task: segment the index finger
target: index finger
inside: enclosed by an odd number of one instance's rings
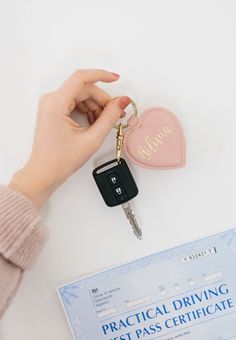
[[[85,84],[99,82],[97,81],[107,82],[107,83],[115,81],[119,78],[118,74],[101,69],[86,69],[82,70],[78,70],[73,73],[64,83],[59,89],[59,91],[63,97],[65,95],[68,99],[68,95],[69,97],[74,99],[78,93],[82,88]]]

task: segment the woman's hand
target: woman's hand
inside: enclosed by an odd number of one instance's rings
[[[57,90],[46,94],[42,96],[39,103],[37,121],[35,132],[34,141],[31,154],[25,166],[14,174],[9,186],[13,189],[22,193],[26,196],[34,203],[37,208],[41,207],[50,196],[68,177],[82,166],[99,148],[117,120],[124,115],[124,109],[130,102],[130,97],[118,97],[106,104],[110,98],[108,94],[94,84],[99,81],[106,82],[112,82],[118,79],[120,75],[103,70],[78,70]],[[70,117],[71,112],[78,108],[80,112],[87,114],[90,125],[89,127],[82,127]]]

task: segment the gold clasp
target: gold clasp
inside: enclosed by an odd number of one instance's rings
[[[136,118],[138,116],[138,112],[136,104],[134,101],[134,100],[131,99],[130,105],[131,104],[133,108],[133,113]],[[122,126],[123,129],[129,127],[129,125],[127,121],[124,125],[123,123]],[[107,101],[106,105],[114,99],[117,98],[116,96],[114,97],[109,97],[111,98]],[[114,128],[119,129],[120,125],[121,124],[116,124],[115,123]]]
[[[116,147],[116,157],[118,164],[120,161],[123,144],[124,136],[123,130],[129,127],[129,125],[127,121],[125,124],[119,123],[115,124],[114,127],[115,128],[119,131],[117,131],[116,140],[117,138]],[[131,99],[130,105],[131,104],[133,108],[133,114],[136,118],[138,116],[138,112],[137,107],[134,101]],[[111,101],[118,97],[109,97],[111,98],[107,101],[106,105]]]
[[[118,163],[119,163],[121,155],[123,144],[124,135],[123,134],[123,125],[120,123],[118,127],[117,135],[116,139],[117,137],[116,150],[116,156]]]

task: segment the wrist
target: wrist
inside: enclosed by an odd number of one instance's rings
[[[31,165],[26,165],[26,166],[14,173],[10,182],[8,185],[12,189],[21,193],[25,196],[32,201],[32,202],[38,209],[42,207],[56,189],[58,187],[54,184],[52,184],[43,177],[42,173],[34,171]]]

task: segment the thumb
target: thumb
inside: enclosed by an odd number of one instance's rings
[[[129,97],[125,96],[121,97],[119,97],[115,98],[108,103],[100,115],[97,119],[89,129],[88,132],[92,134],[95,138],[101,142],[103,141],[114,126],[118,119],[124,115],[124,109],[130,104],[131,100]]]

